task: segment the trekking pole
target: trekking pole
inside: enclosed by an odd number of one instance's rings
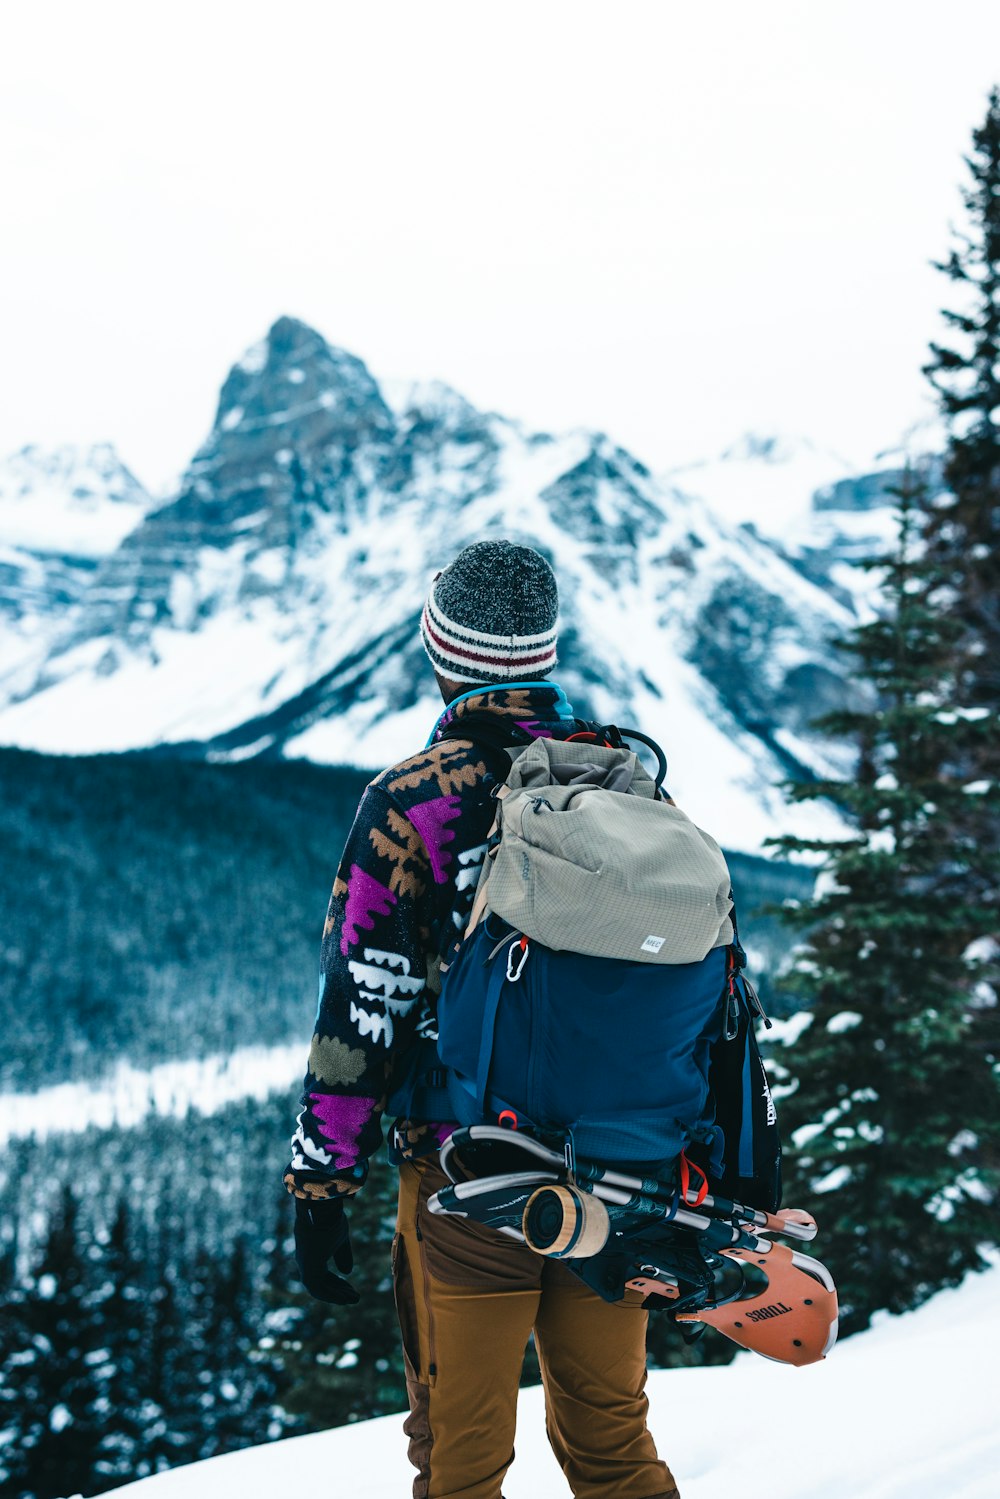
[[[673,1197],[668,1201],[625,1190],[602,1181],[591,1183],[591,1192],[603,1201],[640,1216],[640,1222],[633,1226],[638,1233],[647,1225],[667,1223],[690,1229],[702,1235],[706,1244],[713,1249],[736,1247],[756,1249],[760,1241],[749,1229],[720,1217],[709,1216],[675,1204]]]
[[[811,1241],[816,1235],[819,1228],[816,1222],[809,1214],[793,1209],[770,1213],[727,1199],[707,1195],[702,1205],[709,1208],[717,1216],[733,1216],[774,1233],[804,1241]]]
[[[725,1220],[737,1220],[748,1225],[804,1241],[815,1238],[817,1227],[816,1222],[803,1214],[804,1221],[792,1219],[784,1215],[770,1213],[727,1198],[707,1194],[697,1206],[713,1218]],[[591,1162],[576,1160],[575,1165],[576,1178],[594,1185],[603,1184],[635,1193],[638,1198],[662,1202],[672,1201],[676,1189],[653,1178],[635,1177],[608,1169]],[[683,1206],[679,1211],[695,1204],[688,1204],[682,1199]]]
[[[609,1200],[619,1206],[631,1205],[642,1216],[655,1220],[666,1215],[663,1210],[677,1200],[679,1212],[688,1212],[697,1206],[704,1214],[694,1226],[701,1228],[709,1217],[738,1228],[741,1223],[749,1229],[758,1229],[804,1241],[812,1240],[818,1231],[815,1222],[804,1214],[797,1220],[788,1214],[774,1214],[721,1196],[707,1194],[700,1203],[691,1203],[677,1193],[676,1187],[651,1177],[628,1174],[576,1157],[572,1151],[560,1152],[527,1135],[521,1136],[495,1126],[480,1125],[466,1127],[449,1137],[442,1148],[441,1163],[447,1174],[455,1180],[452,1156],[460,1158],[463,1139],[475,1144],[517,1146],[532,1158],[538,1169],[549,1169],[553,1174],[566,1175],[588,1190],[598,1184],[617,1189],[631,1196]]]
[[[600,1252],[612,1237],[639,1244],[660,1227],[680,1227],[697,1233],[708,1249],[719,1251],[737,1248],[749,1251],[771,1248],[749,1231],[732,1222],[700,1214],[677,1205],[676,1198],[666,1201],[599,1182],[586,1186],[554,1182],[540,1184],[525,1201],[522,1225],[525,1241],[535,1252],[555,1258],[588,1258]],[[447,1188],[437,1195],[443,1207],[448,1207]],[[515,1184],[516,1177],[494,1179]],[[508,1210],[514,1204],[509,1200],[501,1205]]]

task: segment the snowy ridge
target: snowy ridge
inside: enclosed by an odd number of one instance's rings
[[[40,554],[101,558],[110,553],[136,525],[153,501],[117,456],[110,443],[85,448],[66,445],[46,450],[36,445],[27,446],[0,464],[0,530],[4,543]]]
[[[815,715],[843,704],[851,687],[827,643],[858,616],[860,595],[845,550],[856,546],[836,507],[825,511],[821,555],[791,546],[785,492],[809,515],[815,487],[855,483],[838,459],[800,445],[748,438],[717,463],[659,479],[600,432],[532,433],[500,416],[483,413],[438,381],[381,388],[362,363],[292,319],[281,319],[229,372],[213,428],[173,500],[148,514],[103,561],[43,652],[0,674],[0,740],[26,747],[70,754],[171,744],[219,760],[269,753],[378,768],[420,746],[438,709],[433,685],[416,626],[429,580],[463,544],[503,534],[536,545],[554,562],[562,593],[559,677],[580,712],[640,727],[664,741],[670,762],[669,789],[694,818],[731,847],[754,850],[775,831],[834,832],[836,819],[823,807],[787,808],[775,783],[805,765],[822,773],[837,768],[833,750],[809,728]],[[771,526],[746,527],[748,496],[754,513],[773,514]]]
[[[36,661],[43,659],[53,637],[82,598],[101,560],[111,554],[151,508],[153,501],[107,443],[86,448],[67,445],[49,449],[30,444],[0,464],[0,675],[26,656]]]
[[[800,1370],[741,1353],[729,1367],[659,1371],[649,1375],[650,1425],[686,1499],[714,1499],[749,1490],[776,1499],[996,1499],[1000,1456],[990,1331],[1000,1313],[1000,1269],[1000,1264],[937,1296],[916,1311],[895,1319],[881,1313],[871,1329],[838,1346],[826,1362]],[[401,1417],[393,1416],[216,1458],[125,1486],[118,1492],[136,1499],[212,1499],[226,1486],[246,1499],[267,1499],[293,1485],[305,1492],[335,1491],[355,1499],[394,1499],[408,1492],[413,1472],[407,1463]],[[517,1456],[503,1487],[508,1499],[565,1499],[569,1489],[545,1442],[542,1390],[521,1390],[518,1411]]]

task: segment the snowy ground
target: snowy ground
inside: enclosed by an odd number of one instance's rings
[[[736,1493],[762,1493],[769,1499],[996,1499],[1000,1491],[1000,1424],[997,1415],[994,1341],[1000,1316],[1000,1264],[902,1318],[883,1318],[873,1329],[838,1347],[826,1363],[799,1371],[743,1354],[730,1367],[659,1372],[650,1379],[651,1423],[662,1453],[671,1464],[685,1499],[729,1499]],[[216,1499],[223,1491],[259,1499],[294,1490],[363,1499],[400,1499],[411,1491],[400,1418],[395,1416],[245,1451],[173,1471],[116,1491],[140,1499]],[[516,1461],[505,1484],[506,1499],[563,1499],[569,1491],[545,1444],[541,1390],[522,1391]]]

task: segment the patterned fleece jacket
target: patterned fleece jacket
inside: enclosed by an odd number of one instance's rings
[[[356,1190],[365,1180],[368,1161],[381,1142],[381,1118],[393,1080],[406,1067],[407,1053],[419,1035],[435,1035],[437,967],[442,952],[467,925],[495,811],[491,791],[496,784],[497,757],[471,740],[441,737],[450,726],[501,725],[508,743],[525,744],[538,737],[564,737],[576,727],[570,706],[555,683],[482,690],[452,704],[439,719],[427,749],[379,775],[364,792],[334,884],[323,935],[319,1004],[290,1164],[283,1180],[296,1197],[323,1197]],[[441,1143],[448,1125],[400,1120],[396,1133],[415,1151]]]

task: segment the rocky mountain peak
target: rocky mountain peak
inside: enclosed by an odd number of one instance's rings
[[[609,441],[603,434],[591,434],[584,456],[542,492],[541,496],[559,527],[580,541],[595,546],[635,549],[640,535],[654,533],[664,522],[664,512],[648,493],[648,470],[630,454]]]
[[[26,549],[32,553],[64,557],[94,558],[106,555],[126,536],[153,501],[108,442],[91,445],[64,444],[51,447],[35,444],[27,445],[0,464],[0,536],[6,545]]]
[[[392,437],[393,418],[373,377],[359,358],[329,344],[315,329],[291,317],[278,318],[262,341],[251,347],[232,368],[222,388],[210,444],[226,446],[229,433],[263,448],[287,441],[312,446],[349,432],[367,440]]]
[[[184,476],[178,496],[144,519],[102,569],[91,609],[71,622],[57,644],[60,651],[70,651],[85,641],[108,637],[117,642],[100,656],[104,674],[114,674],[122,640],[135,650],[147,650],[159,626],[195,630],[233,610],[249,612],[265,607],[292,618],[314,586],[307,578],[311,558],[318,565],[335,539],[366,519],[406,477],[407,461],[400,456],[397,421],[362,360],[328,343],[317,331],[299,320],[284,316],[232,366],[222,389],[213,427]]]

